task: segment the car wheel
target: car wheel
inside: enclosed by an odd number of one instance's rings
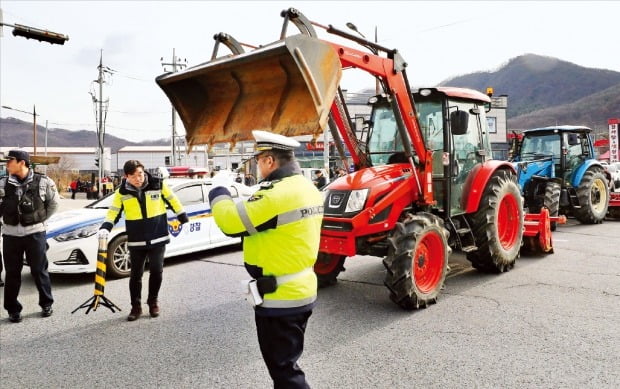
[[[131,272],[131,261],[127,241],[127,235],[121,235],[112,240],[108,246],[108,250],[106,264],[106,274],[116,278],[120,278],[129,276]]]

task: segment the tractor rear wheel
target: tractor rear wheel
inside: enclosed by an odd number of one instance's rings
[[[483,194],[478,211],[469,216],[469,222],[474,235],[477,251],[467,253],[467,259],[471,262],[473,267],[481,271],[491,273],[499,273],[507,271],[513,267],[520,250],[522,241],[524,220],[522,199],[515,175],[507,171],[496,171],[489,180]]]
[[[549,210],[549,215],[553,217],[559,216],[559,204],[560,200],[561,188],[560,184],[553,182],[548,182],[545,188],[544,206]],[[555,231],[557,227],[557,222],[551,222],[550,229],[551,227],[551,231]]]
[[[336,284],[337,282],[337,277],[341,271],[345,270],[343,265],[346,257],[343,255],[331,254],[319,252],[317,259],[314,266],[314,270],[317,277],[318,287],[321,288]]]
[[[387,270],[384,283],[390,291],[390,299],[402,308],[409,310],[417,309],[435,303],[446,278],[448,261],[451,250],[447,244],[449,232],[444,227],[443,220],[427,212],[414,215],[409,214],[402,222],[397,223],[392,235],[389,239],[390,244],[387,255],[383,262]]]
[[[574,208],[573,211],[576,218],[583,224],[597,224],[602,222],[607,212],[609,201],[609,193],[607,180],[603,172],[599,168],[594,168],[586,171],[576,191],[580,206],[579,208]]]

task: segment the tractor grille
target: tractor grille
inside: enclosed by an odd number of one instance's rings
[[[324,207],[324,216],[339,216],[343,215],[346,208],[346,206],[350,192],[348,191],[339,191],[335,190],[333,191],[329,191],[329,193],[325,200]]]

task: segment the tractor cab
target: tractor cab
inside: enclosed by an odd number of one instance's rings
[[[563,125],[532,129],[523,132],[523,138],[517,147],[514,159],[518,176],[518,182],[524,196],[526,206],[534,213],[543,206],[549,209],[552,216],[562,213],[573,214],[583,223],[601,223],[606,214],[609,200],[608,176],[601,165],[594,157],[594,149],[590,135],[591,129],[583,126],[569,126]]]
[[[585,162],[594,159],[594,151],[589,134],[591,130],[587,127],[575,126],[559,126],[553,127],[538,128],[524,131],[521,143],[514,161],[518,163],[517,170],[531,170],[535,165],[544,166],[544,172],[539,171],[532,173],[560,179],[569,186],[578,186],[580,181],[576,176],[579,169]],[[526,178],[520,176],[520,181]]]
[[[424,88],[413,94],[422,134],[427,148],[432,151],[433,183],[436,198],[449,200],[448,204],[438,204],[439,209],[452,216],[465,213],[465,202],[463,196],[464,184],[475,166],[482,164],[491,157],[485,106],[491,101],[488,96],[474,90],[451,88]]]
[[[458,88],[423,88],[412,94],[419,124],[426,148],[432,152],[432,172],[433,190],[437,200],[436,208],[443,213],[448,209],[451,216],[465,213],[462,188],[465,181],[475,166],[490,158],[491,152],[489,143],[485,107],[489,102],[488,96],[476,91]],[[369,102],[373,107],[366,141],[369,158],[373,166],[408,162],[406,155],[405,143],[411,143],[410,139],[403,139],[402,135],[407,131],[399,131],[393,108],[385,95],[370,97]],[[443,199],[447,199],[449,195],[449,204]],[[412,159],[417,163],[415,154]]]

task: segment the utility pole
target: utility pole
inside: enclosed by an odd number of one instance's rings
[[[173,106],[171,110],[172,122],[172,134],[171,138],[172,160],[172,166],[177,166],[177,155],[178,153],[176,145],[177,141],[176,140],[176,111]],[[162,61],[161,65],[164,67],[164,71],[168,71],[167,70],[166,66],[171,66],[171,72],[174,73],[186,67],[187,63],[186,59],[181,60],[178,56],[177,58],[175,48],[173,48],[172,63],[164,63],[163,61],[163,57],[159,60]],[[178,158],[180,161],[180,154]]]
[[[1,107],[5,109],[7,109],[28,114],[33,116],[33,155],[36,155],[36,116],[40,116],[36,113],[36,107],[37,106],[33,105],[33,112],[30,112],[14,108],[13,108],[9,106],[2,105]]]
[[[48,141],[47,143],[48,137],[48,120],[46,120],[45,141],[45,154],[47,157],[47,153]]]
[[[37,140],[36,115],[36,105],[33,105],[33,155],[36,155]]]
[[[97,159],[96,159],[98,171],[97,178],[97,197],[99,197],[101,190],[101,180],[103,176],[103,159],[104,153],[103,153],[105,129],[104,109],[104,103],[109,104],[109,98],[104,101],[103,97],[104,72],[109,72],[104,67],[102,63],[102,49],[100,52],[100,62],[98,66],[98,79],[93,81],[99,84],[99,98],[92,96],[94,103],[98,104],[98,118],[96,118],[97,124],[97,137],[98,141],[97,150]]]
[[[376,78],[375,83],[375,88],[376,93],[378,96],[381,92],[381,88],[380,83],[378,78]],[[377,26],[375,26],[374,33],[374,42],[377,43],[378,43],[378,37],[377,30]]]

